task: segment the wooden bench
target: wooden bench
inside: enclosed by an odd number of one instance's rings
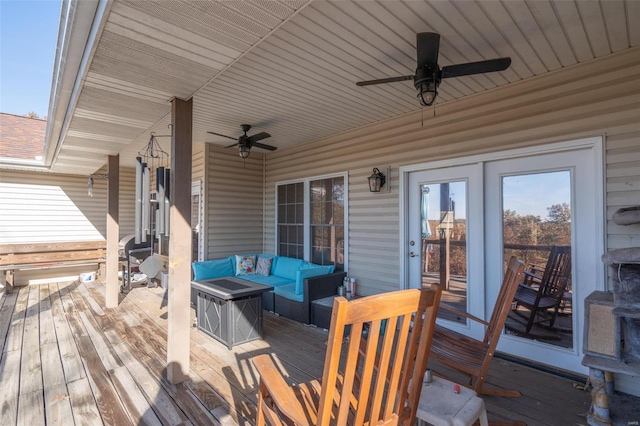
[[[14,286],[15,270],[43,269],[67,266],[82,266],[106,262],[106,241],[87,241],[85,242],[60,242],[16,244],[6,244],[0,245],[0,278],[5,285],[5,292],[10,293]]]

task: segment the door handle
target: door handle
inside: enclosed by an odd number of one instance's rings
[[[411,257],[416,257],[419,255],[417,254],[412,251],[409,253],[410,258]]]

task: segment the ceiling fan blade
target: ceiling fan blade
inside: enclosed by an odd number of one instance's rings
[[[225,147],[225,148],[229,148],[234,147],[238,145],[238,143],[236,143],[226,146]]]
[[[507,57],[503,58],[500,58],[489,60],[446,66],[442,68],[442,78],[447,78],[491,72],[502,71],[508,68],[511,63],[511,58]]]
[[[272,136],[268,133],[264,132],[260,132],[260,133],[253,135],[247,138],[249,139],[251,144],[253,144],[257,141],[265,139],[270,137]]]
[[[428,64],[437,64],[438,62],[440,35],[436,33],[427,32],[417,33],[417,68],[422,68]]]
[[[387,83],[397,82],[402,81],[413,80],[414,76],[413,75],[409,75],[407,76],[403,76],[387,78],[379,79],[375,80],[361,81],[356,83],[357,86],[364,86],[380,84]]]
[[[225,135],[209,131],[207,131],[207,133],[223,137],[238,141],[236,140],[239,138],[233,137],[232,137]]]
[[[260,143],[253,143],[252,146],[253,147],[259,148],[271,151],[273,151],[277,149],[277,147]]]

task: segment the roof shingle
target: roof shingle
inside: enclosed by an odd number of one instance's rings
[[[46,128],[46,120],[32,118],[4,113],[0,113],[0,157],[7,157],[21,159],[38,160],[42,158],[43,152]]]

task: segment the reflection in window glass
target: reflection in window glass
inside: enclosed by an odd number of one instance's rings
[[[310,181],[310,198],[311,254],[310,259],[313,263],[325,265],[336,265],[337,269],[342,270],[344,266],[344,177],[339,177]]]
[[[304,255],[304,234],[303,230],[304,220],[304,191],[303,182],[295,183],[278,186],[277,200],[278,234],[278,255],[283,256],[302,259]]]
[[[518,290],[513,307],[506,324],[508,333],[518,336],[568,348],[573,347],[572,292],[570,257],[572,237],[571,232],[572,209],[571,204],[571,173],[567,171],[552,172],[507,176],[502,178],[503,230],[504,260],[505,264],[511,256],[516,256],[524,262],[527,267],[524,279]],[[569,254],[569,268],[560,268],[557,257],[552,256],[558,249],[552,251],[554,247],[559,247]],[[533,303],[523,302],[532,297]]]
[[[445,285],[442,297],[442,302],[450,305],[458,311],[467,312],[467,251],[466,236],[467,232],[466,209],[467,185],[465,181],[421,185],[421,200],[420,207],[422,239],[422,285],[439,284]],[[438,316],[463,323],[467,322],[465,318],[440,310]]]

